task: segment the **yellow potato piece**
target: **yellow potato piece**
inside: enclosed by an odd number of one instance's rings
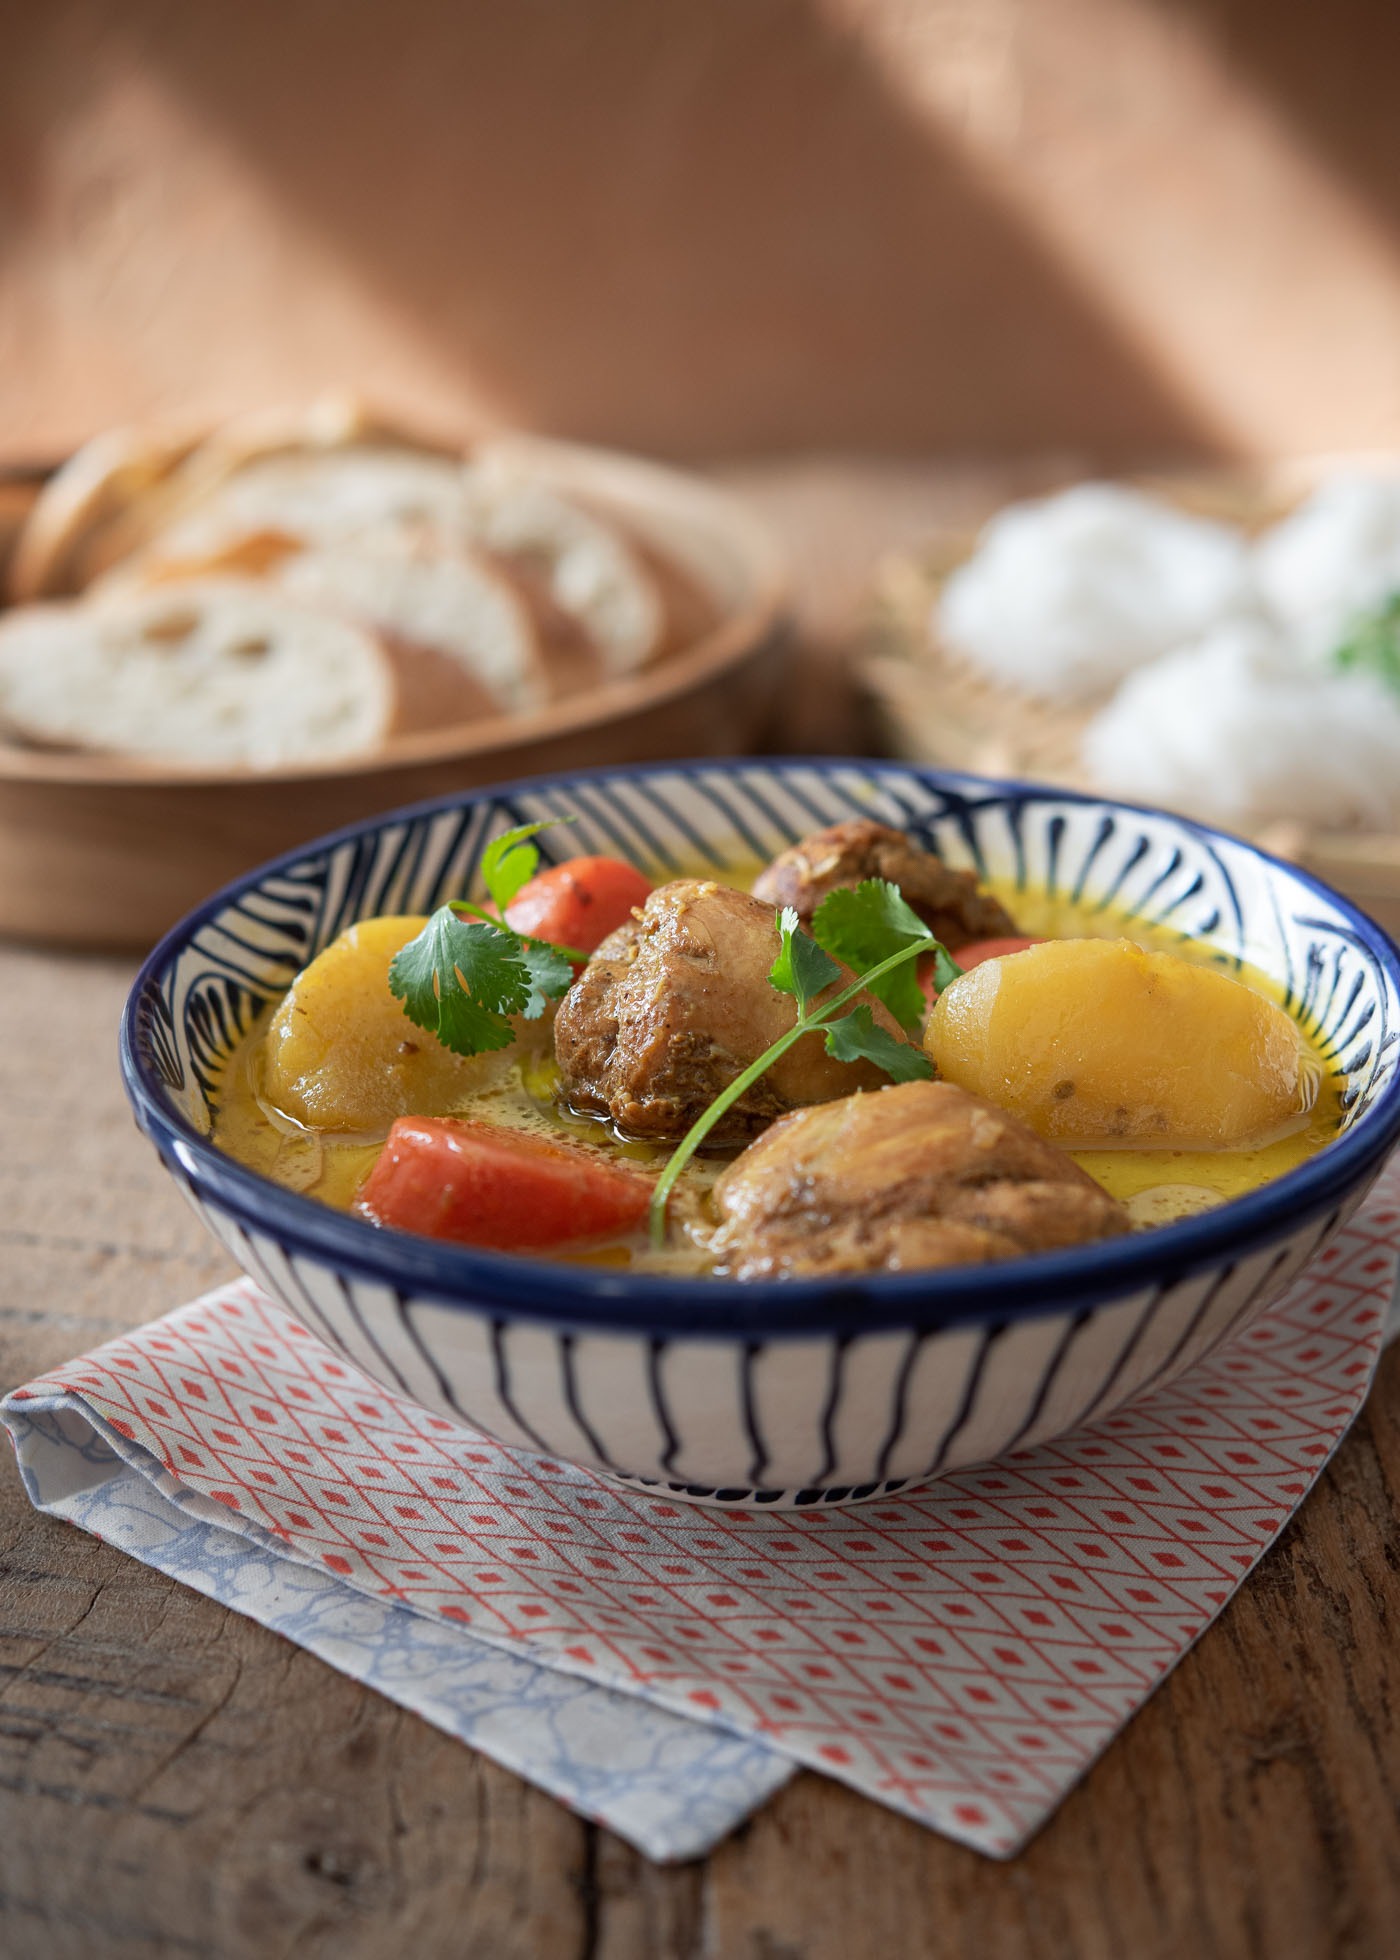
[[[1148,952],[1126,940],[1053,940],[975,967],[945,990],[936,1003],[924,1042],[943,1077],[989,1098],[1021,1118],[1042,1137],[1068,1147],[1235,1148],[1257,1143],[1300,1117],[1308,1104],[1301,1037],[1288,1015],[1238,980],[1163,952]]]
[[[503,1073],[511,1061],[509,1050],[476,1057],[460,1057],[410,1021],[388,987],[388,970],[393,957],[427,922],[421,917],[381,917],[362,922],[341,935],[304,969],[277,1010],[265,1036],[262,1060],[262,1091],[268,1102],[301,1124],[327,1132],[382,1134],[398,1116],[447,1114]]]

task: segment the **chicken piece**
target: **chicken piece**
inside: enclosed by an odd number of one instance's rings
[[[799,1111],[774,1124],[729,1167],[714,1189],[723,1224],[715,1242],[718,1273],[742,1280],[933,1268],[1018,1257],[1114,1236],[1130,1229],[1126,1211],[1065,1154],[996,1106],[949,1083],[913,1082]]]
[[[835,888],[854,886],[863,880],[877,878],[897,885],[909,905],[951,952],[971,941],[1017,934],[1019,928],[996,899],[980,889],[974,874],[949,868],[933,853],[916,845],[903,832],[868,820],[851,820],[812,834],[780,854],[761,872],[753,887],[754,894],[777,907],[792,906],[807,926],[824,898]]]
[[[604,1115],[629,1136],[676,1141],[735,1077],[796,1022],[796,1002],[770,985],[768,974],[779,949],[775,912],[763,901],[711,881],[679,880],[656,889],[636,917],[603,942],[560,1005],[554,1027],[563,1098],[576,1110]],[[842,1063],[826,1055],[823,1035],[814,1032],[795,1043],[738,1101],[712,1133],[715,1143],[746,1141],[789,1109],[880,1085],[885,1075],[870,1062]],[[884,1006],[864,995],[878,1024],[897,1037],[901,1032]]]

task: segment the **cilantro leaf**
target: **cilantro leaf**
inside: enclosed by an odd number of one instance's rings
[[[528,997],[521,1012],[527,1020],[538,1019],[544,1012],[549,1000],[563,995],[574,981],[574,966],[565,951],[547,942],[523,938],[520,944],[520,957],[528,976]]]
[[[480,874],[490,896],[503,913],[511,901],[535,873],[540,861],[540,852],[529,840],[555,822],[573,823],[573,816],[519,825],[506,831],[485,846],[479,862]]]
[[[585,961],[585,953],[521,935],[468,900],[452,900],[435,912],[418,936],[398,952],[389,969],[389,988],[414,1024],[432,1033],[455,1053],[470,1055],[509,1047],[515,1036],[511,1016],[539,1019],[550,1000],[564,994],[573,981],[573,960]],[[574,822],[567,817],[516,826],[490,841],[481,854],[479,870],[492,900],[501,915],[538,868],[540,853],[530,840],[553,821]]]
[[[962,976],[965,970],[956,961],[940,941],[935,943],[933,978],[933,988],[936,993],[940,993],[954,981]]]
[[[1371,673],[1393,692],[1400,694],[1400,594],[1399,590],[1393,592],[1379,605],[1353,619],[1342,642],[1334,651],[1333,662],[1339,670]]]
[[[932,1079],[932,1065],[923,1050],[910,1043],[901,1041],[875,1024],[870,1008],[864,1004],[853,1007],[845,1016],[827,1025],[825,1046],[828,1054],[840,1061],[869,1060],[885,1071],[897,1083]]]
[[[858,974],[864,974],[907,947],[924,942],[931,948],[937,944],[925,923],[914,913],[896,886],[879,879],[869,879],[852,888],[838,888],[829,893],[814,916],[813,927],[818,944]],[[906,962],[870,985],[870,990],[906,1029],[916,1030],[927,1011],[927,1002],[912,962]]]
[[[805,1013],[811,1000],[839,976],[839,967],[800,927],[798,915],[793,907],[785,907],[780,914],[778,924],[782,945],[768,976],[775,988],[796,998],[800,1013]]]
[[[564,991],[573,977],[570,966],[547,949],[529,949],[517,935],[490,924],[463,921],[446,905],[434,913],[420,933],[399,951],[389,967],[389,991],[402,1002],[408,1018],[458,1054],[469,1055],[505,1048],[515,1039],[510,1016],[522,1014],[541,1013],[547,993]]]

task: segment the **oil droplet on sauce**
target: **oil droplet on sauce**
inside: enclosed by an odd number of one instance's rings
[[[1169,1224],[1213,1208],[1223,1201],[1220,1192],[1203,1186],[1181,1183],[1163,1183],[1146,1187],[1124,1200],[1124,1207],[1135,1227],[1140,1229]]]

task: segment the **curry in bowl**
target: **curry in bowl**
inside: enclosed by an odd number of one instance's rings
[[[1005,1260],[1146,1231],[1247,1193],[1323,1148],[1341,1126],[1345,1084],[1271,981],[1214,945],[1100,906],[981,883],[888,824],[858,818],[819,829],[750,875],[649,878],[621,859],[585,855],[539,870],[538,822],[505,832],[481,856],[482,890],[425,916],[371,916],[327,944],[231,1050],[216,1086],[213,1140],[225,1153],[279,1184],[382,1226],[479,1248],[662,1274],[750,1280],[935,1269]]]
[[[1190,821],[1056,790],[855,760],[703,761],[542,777],[396,812],[310,844],[217,894],[153,952],[128,1001],[121,1055],[134,1110],[181,1191],[262,1291],[389,1392],[527,1451],[726,1506],[851,1503],[1100,1422],[1246,1328],[1329,1243],[1400,1136],[1400,957],[1372,921],[1293,867]],[[550,912],[561,885],[577,899],[573,917]],[[978,941],[1046,940],[1009,954]]]

